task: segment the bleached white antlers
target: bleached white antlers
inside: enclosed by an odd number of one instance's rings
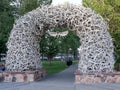
[[[82,71],[83,73],[98,72],[108,72],[113,71],[114,63],[114,57],[113,55],[114,49],[111,36],[107,30],[108,28],[107,24],[102,17],[89,8],[81,7],[83,6],[69,5],[61,5],[57,6],[44,6],[35,10],[32,11],[23,16],[15,23],[10,35],[7,45],[8,50],[7,55],[6,65],[6,69],[10,71],[23,71],[33,69],[38,69],[42,67],[40,59],[40,53],[39,42],[41,38],[42,35],[48,30],[52,29],[56,27],[64,27],[68,28],[73,31],[77,33],[75,34],[80,37],[81,47],[80,45],[79,52],[79,60],[78,69]],[[67,33],[66,31],[65,33],[59,34],[60,35],[66,35]],[[57,36],[58,34],[55,33],[53,36]]]

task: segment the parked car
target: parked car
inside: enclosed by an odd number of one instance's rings
[[[5,65],[4,64],[0,64],[0,71],[5,71]]]
[[[44,56],[45,57],[40,57],[41,60],[48,60],[48,58]]]
[[[2,56],[1,61],[5,62],[6,58],[7,57],[3,57]]]
[[[6,58],[6,54],[0,54],[0,60],[1,62],[5,62]]]
[[[56,56],[52,58],[55,60],[61,59],[61,56]]]

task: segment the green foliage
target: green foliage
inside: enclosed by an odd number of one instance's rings
[[[71,49],[72,53],[74,53],[80,45],[80,39],[74,32],[70,31],[69,31],[68,35],[62,40],[62,43],[61,43],[64,49],[63,53],[64,52],[68,53],[67,52]]]
[[[63,37],[57,37],[56,39],[58,43],[57,43],[59,47],[59,52],[64,53],[68,53],[71,48],[72,53],[73,52],[77,50],[77,49],[80,45],[80,38],[75,34],[76,33],[68,30],[70,29],[64,28],[54,28],[54,30],[52,31],[58,32],[69,31],[68,35],[67,35]]]
[[[11,31],[14,21],[13,13],[12,13],[14,9],[11,5],[10,7],[10,0],[0,0],[0,53],[6,53],[7,48],[6,47],[6,43],[8,39],[10,31]]]
[[[83,2],[84,6],[89,7],[91,8],[104,17],[104,19],[108,22],[109,26],[109,31],[111,35],[113,38],[115,49],[116,54],[120,56],[119,49],[120,51],[120,0],[83,0]]]
[[[110,5],[105,3],[105,0],[83,0],[83,5],[86,7],[90,7],[91,8],[101,15],[106,19],[110,19],[109,14],[110,16],[112,12],[113,14],[114,9],[115,8]]]
[[[50,66],[48,61],[44,61],[42,62],[43,68],[45,68],[47,71],[48,75],[54,74],[64,70],[67,68],[66,63],[61,61],[52,61],[52,66],[51,64]],[[77,61],[73,61],[73,64],[77,64],[78,62]]]
[[[56,43],[57,43],[54,37],[52,37],[48,34],[47,33],[42,36],[42,40],[40,41],[40,45],[41,53],[42,53],[50,59],[52,59],[56,54],[57,56],[58,51],[58,47]]]
[[[9,4],[13,1],[17,1],[15,0],[0,0],[0,53],[6,53],[7,50],[6,45],[7,39],[8,41],[9,34],[13,26],[14,20],[15,15],[16,17],[17,17],[22,15],[32,10],[37,8],[41,4],[45,1],[46,4],[51,3],[51,0],[20,0],[20,7],[15,7],[14,5],[12,6]],[[17,14],[18,16],[16,16]]]
[[[39,5],[38,0],[21,0],[20,3],[21,4],[19,10],[19,14],[22,15],[23,15],[28,12],[34,10],[32,9],[36,9]]]
[[[114,67],[114,69],[118,71],[119,69],[120,71],[119,67],[120,63],[120,58],[116,60]]]
[[[53,1],[51,0],[20,0],[20,8],[18,9],[19,11],[19,15],[23,15],[28,12],[33,10],[34,9],[35,9],[40,6],[43,5],[49,4]]]
[[[40,45],[41,53],[48,57],[52,57],[51,58],[55,56],[59,53],[61,53],[68,54],[69,52],[73,54],[76,54],[77,50],[77,49],[80,45],[80,40],[78,36],[75,35],[77,34],[73,33],[75,32],[69,31],[68,35],[63,37],[59,36],[61,37],[57,36],[59,37],[53,37],[48,34],[43,35],[41,42],[40,40]],[[69,30],[66,28],[54,28],[55,29],[51,31],[57,32],[61,32]]]

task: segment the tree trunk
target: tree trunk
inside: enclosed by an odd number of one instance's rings
[[[53,65],[52,64],[52,60],[51,62],[52,58],[50,57],[48,57],[49,62],[49,66]]]
[[[70,53],[66,52],[67,60],[68,62],[69,58],[69,55],[68,54]]]

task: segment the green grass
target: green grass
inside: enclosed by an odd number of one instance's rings
[[[59,61],[52,61],[51,65],[49,65],[49,61],[42,61],[43,69],[44,67],[47,71],[48,76],[49,75],[57,73],[66,69],[67,67],[65,62]],[[73,61],[73,64],[76,64],[77,62],[78,61]]]
[[[49,63],[51,62],[47,61],[42,61],[43,69],[44,67],[47,71],[48,76],[49,75],[57,73],[66,69],[67,68],[68,68],[65,62],[61,61],[52,61],[50,66]],[[77,62],[78,61],[73,61],[73,64],[76,64]],[[3,62],[0,62],[0,64],[3,64]]]
[[[0,62],[0,64],[4,64],[4,62]]]

